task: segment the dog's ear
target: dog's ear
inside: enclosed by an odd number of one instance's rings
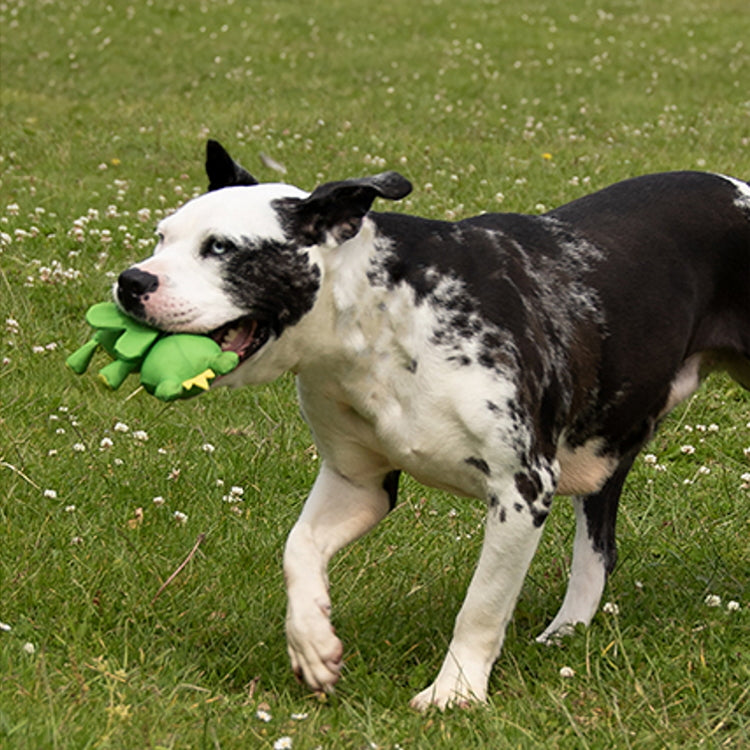
[[[246,170],[242,166],[235,162],[221,144],[214,140],[207,140],[205,168],[209,182],[208,192],[231,186],[246,186],[257,185],[258,181]]]
[[[368,177],[327,183],[318,187],[305,199],[295,202],[293,210],[293,229],[298,238],[306,244],[321,244],[328,232],[339,244],[358,234],[363,219],[377,197],[393,200],[401,199],[410,193],[412,189],[411,183],[401,175],[391,171]]]

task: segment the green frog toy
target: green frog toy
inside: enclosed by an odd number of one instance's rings
[[[97,349],[101,347],[112,357],[112,361],[99,371],[99,377],[110,388],[117,390],[131,372],[140,371],[141,381],[146,391],[164,401],[191,397],[209,389],[211,381],[219,375],[229,374],[239,363],[239,356],[234,352],[221,350],[220,346],[208,336],[189,334],[167,334],[137,321],[124,314],[114,303],[106,302],[94,305],[86,312],[86,320],[95,330],[94,337],[66,359],[67,365],[78,374],[83,374],[87,369]]]

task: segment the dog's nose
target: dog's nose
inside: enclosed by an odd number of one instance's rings
[[[117,287],[117,297],[121,305],[130,312],[136,312],[142,308],[142,302],[147,295],[153,292],[158,288],[159,280],[157,276],[136,268],[130,268],[119,275]]]

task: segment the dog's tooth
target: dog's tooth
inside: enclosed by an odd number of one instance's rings
[[[234,328],[227,331],[223,338],[222,344],[228,344],[232,342],[236,338],[238,334],[240,329]]]

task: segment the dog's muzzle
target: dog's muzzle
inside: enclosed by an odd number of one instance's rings
[[[120,274],[117,285],[116,292],[117,299],[125,311],[139,318],[145,317],[144,301],[148,300],[148,295],[156,291],[160,280],[154,275],[136,268],[130,268]]]

